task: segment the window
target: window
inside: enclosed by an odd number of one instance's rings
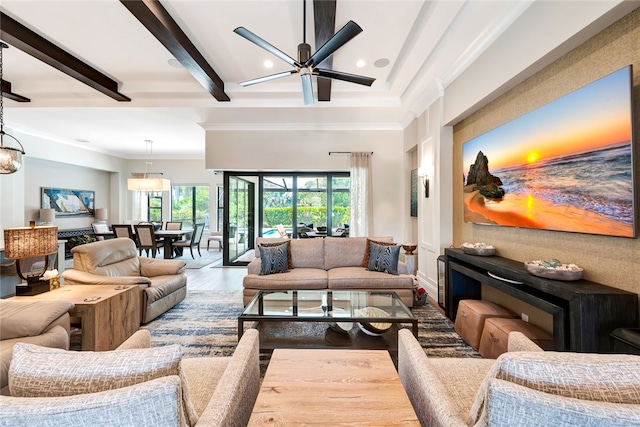
[[[263,181],[262,204],[262,236],[269,236],[278,237],[279,235],[276,231],[276,226],[280,224],[284,225],[285,229],[291,230],[293,226],[293,176],[264,176]]]
[[[338,227],[343,228],[349,224],[350,212],[350,177],[346,176],[347,177],[333,177],[331,182],[332,182],[331,190],[332,224],[333,227]]]
[[[155,195],[149,192],[148,197],[148,216],[147,214],[148,221],[161,222],[163,221],[162,214],[162,196]]]
[[[261,186],[262,193],[260,210],[262,220],[261,231],[263,237],[279,237],[276,226],[282,223],[289,234],[297,235],[298,224],[312,225],[315,230],[319,226],[335,229],[349,223],[350,207],[350,179],[348,173],[300,173],[296,174],[263,174]]]
[[[192,229],[195,223],[205,223],[205,230],[209,229],[209,186],[172,186],[171,191],[171,221],[183,221],[183,229]]]

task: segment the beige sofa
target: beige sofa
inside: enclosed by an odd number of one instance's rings
[[[130,238],[116,238],[73,247],[71,251],[73,255],[73,269],[67,269],[62,274],[66,285],[139,285],[141,292],[141,323],[147,323],[174,306],[186,297],[187,278],[184,270],[186,265],[185,261],[148,258],[137,256],[135,243]]]
[[[0,396],[0,425],[7,426],[43,425],[64,427],[105,425],[114,426],[218,426],[223,427],[246,426],[258,393],[260,380],[258,331],[253,328],[245,332],[232,357],[210,357],[182,358],[179,345],[150,348],[150,335],[148,330],[139,330],[116,350],[105,352],[86,352],[54,351],[35,346],[19,346],[16,350],[15,361],[9,373],[12,396]]]
[[[8,373],[14,345],[19,342],[35,344],[42,346],[69,350],[70,340],[70,320],[69,311],[74,308],[74,304],[66,301],[6,300],[0,299],[0,349],[1,353],[0,366],[0,394],[7,394]]]
[[[399,331],[398,354],[398,373],[422,425],[432,427],[485,426],[640,426],[640,356],[609,354],[586,354],[563,352],[545,352],[520,332],[509,333],[508,352],[495,359],[455,358],[429,358],[409,330],[403,328]]]
[[[320,289],[341,290],[357,290],[394,291],[408,307],[413,307],[413,284],[414,278],[409,272],[405,264],[401,262],[397,263],[399,275],[394,275],[383,272],[369,271],[362,265],[369,239],[364,237],[340,238],[336,237],[327,237],[323,238],[299,239],[256,238],[256,258],[248,266],[248,273],[243,279],[243,290],[244,304],[247,305],[259,290],[316,290]],[[276,243],[285,241],[290,242],[291,260],[294,268],[287,272],[265,275],[260,275],[261,265],[260,252],[257,246],[263,243]],[[389,237],[370,237],[373,241],[390,242],[394,240]]]

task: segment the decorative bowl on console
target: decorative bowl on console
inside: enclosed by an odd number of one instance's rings
[[[578,280],[582,278],[584,270],[576,265],[574,264],[564,264],[555,259],[547,261],[538,260],[532,261],[528,261],[524,263],[525,267],[530,274],[541,277],[555,280],[570,281]]]
[[[483,243],[472,243],[464,242],[461,246],[462,251],[467,254],[483,256],[490,256],[495,254],[495,247],[489,244]]]
[[[407,255],[413,255],[415,250],[417,249],[417,244],[415,243],[404,243],[401,245]]]

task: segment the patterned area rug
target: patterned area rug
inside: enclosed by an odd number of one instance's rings
[[[150,330],[152,337],[152,346],[162,346],[176,343],[182,345],[185,357],[208,356],[227,356],[233,354],[237,341],[238,318],[243,308],[241,291],[188,291],[186,299],[142,328]],[[452,323],[430,305],[413,307],[413,314],[419,318],[419,341],[426,354],[432,357],[480,357],[478,353],[465,343],[454,330]]]

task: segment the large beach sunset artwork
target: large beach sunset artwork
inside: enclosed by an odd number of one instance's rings
[[[586,86],[463,144],[464,200],[464,222],[627,237],[635,237],[632,138],[631,66],[627,66]]]

